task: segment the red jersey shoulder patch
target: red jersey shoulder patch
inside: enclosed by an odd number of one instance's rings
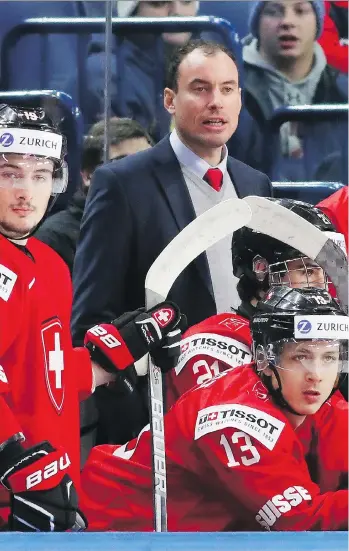
[[[62,347],[62,324],[58,318],[53,318],[43,324],[41,330],[41,336],[43,348],[45,369],[45,376],[46,384],[49,396],[53,405],[59,414],[61,413],[63,407],[65,390],[64,359],[64,353]]]

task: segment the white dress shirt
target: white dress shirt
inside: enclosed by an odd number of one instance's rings
[[[208,209],[221,202],[237,196],[234,186],[227,169],[228,150],[224,144],[223,149],[224,155],[220,163],[214,167],[198,156],[181,141],[176,131],[174,129],[170,136],[170,143],[179,162],[192,202],[195,213],[199,216]],[[231,254],[231,242],[232,236],[231,234],[206,251],[216,306],[218,313],[228,312],[233,308],[237,308],[240,302],[236,288],[238,279],[233,276]],[[214,190],[203,178],[209,168],[218,168],[224,173],[221,191]]]

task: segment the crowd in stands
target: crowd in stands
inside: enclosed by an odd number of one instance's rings
[[[347,182],[347,169],[339,167],[338,158],[346,149],[343,138],[347,133],[347,124],[334,115],[332,122],[318,120],[309,125],[302,118],[281,125],[280,133],[269,122],[275,110],[287,106],[346,104],[348,100],[347,59],[347,2],[295,2],[286,7],[277,2],[215,2],[179,1],[168,2],[130,1],[116,1],[113,6],[113,16],[137,18],[168,17],[190,17],[198,15],[217,15],[229,21],[238,37],[234,52],[243,68],[243,104],[239,126],[228,145],[230,154],[253,167],[263,171],[276,181],[314,181],[321,180]],[[43,41],[36,35],[25,35],[17,42],[5,48],[6,68],[10,74],[2,74],[3,90],[55,89],[67,92],[82,110],[86,134],[92,125],[103,118],[105,53],[104,48],[104,34],[85,34],[80,41],[72,34],[49,34]],[[190,38],[190,33],[164,33],[160,36],[137,32],[113,36],[111,54],[111,116],[132,118],[141,124],[156,142],[164,137],[171,129],[171,118],[163,106],[162,96],[168,60],[176,46],[183,44]],[[104,2],[13,2],[10,9],[0,5],[2,43],[6,45],[5,34],[13,27],[28,17],[105,17]],[[33,64],[29,60],[42,58],[42,64]],[[212,33],[204,32],[204,38],[212,37]]]

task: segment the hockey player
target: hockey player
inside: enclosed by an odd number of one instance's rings
[[[133,391],[137,374],[133,363],[156,346],[178,321],[178,309],[170,304],[163,304],[149,312],[139,311],[126,314],[117,320],[96,326],[86,333],[86,347],[73,348],[70,335],[71,291],[70,277],[64,262],[49,247],[30,236],[42,221],[56,197],[65,190],[67,179],[65,139],[42,109],[26,109],[0,105],[0,322],[1,326],[0,357],[0,479],[3,489],[0,493],[0,515],[3,522],[7,522],[9,500],[10,504],[9,528],[13,530],[66,530],[73,526],[77,517],[77,496],[75,487],[79,486],[80,469],[79,416],[79,400],[91,395],[96,385],[110,383]]]
[[[167,408],[171,407],[176,400],[185,392],[196,385],[206,382],[223,370],[248,363],[251,357],[251,336],[249,326],[249,320],[254,312],[257,301],[261,299],[269,288],[276,285],[287,285],[291,287],[317,287],[328,288],[328,282],[323,270],[310,259],[306,258],[293,248],[269,236],[244,227],[234,233],[232,241],[232,259],[234,275],[239,278],[237,289],[242,302],[236,313],[223,313],[211,317],[190,328],[185,334],[181,344],[182,352],[176,367],[166,375],[167,395]],[[317,208],[310,204],[288,199],[272,200],[300,216],[331,237],[345,250],[343,235],[338,233],[328,218]]]
[[[273,288],[259,304],[251,323],[254,363],[225,371],[184,394],[165,416],[165,430],[167,469],[168,525],[169,531],[237,531],[274,530],[279,531],[346,530],[348,522],[348,491],[342,485],[347,483],[348,459],[348,403],[332,394],[348,369],[348,317],[342,312],[337,303],[324,289],[295,289],[279,286]],[[82,473],[82,508],[88,519],[90,530],[144,531],[152,529],[151,439],[148,426],[136,439],[123,446],[101,446],[93,449]],[[318,438],[319,427],[326,438]]]
[[[348,185],[346,185],[322,201],[317,205],[331,220],[338,231],[342,232],[345,237],[347,247],[348,249],[348,232],[349,228],[348,219]]]

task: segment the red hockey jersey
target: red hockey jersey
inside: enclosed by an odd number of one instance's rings
[[[176,367],[166,375],[166,405],[168,410],[175,403],[180,396],[193,387],[208,381],[221,372],[231,368],[246,364],[251,361],[251,351],[252,339],[249,327],[249,320],[239,315],[232,313],[223,313],[211,317],[190,328],[184,335],[181,344],[181,353]]]
[[[339,190],[320,202],[317,206],[319,208],[328,216],[338,231],[344,235],[346,244],[348,251],[348,186],[344,186]]]
[[[281,410],[275,405],[263,384],[249,365],[228,370],[183,395],[165,416],[165,430],[167,462],[168,525],[169,531],[225,531],[286,530],[290,531],[346,529],[348,520],[348,491],[339,487],[342,472],[347,473],[347,447],[348,417],[346,404],[335,396],[319,410],[316,421],[310,417],[295,431]],[[137,439],[121,447],[107,445],[94,448],[82,473],[82,497],[81,506],[89,521],[89,530],[152,531],[151,442],[148,426]],[[316,458],[316,476],[311,477],[311,470],[307,462],[308,457]],[[330,483],[324,468],[332,470]]]
[[[324,20],[323,32],[318,41],[324,50],[328,64],[341,72],[348,73],[348,36],[341,36],[335,21],[331,16],[331,9],[336,8],[338,9],[338,13],[343,19],[343,27],[348,19],[348,0],[331,0],[325,2],[326,14]]]
[[[22,431],[27,439],[24,445],[29,447],[43,440],[49,440],[53,446],[63,446],[68,453],[71,463],[69,473],[75,483],[79,483],[80,470],[79,413],[79,400],[89,396],[92,389],[92,371],[90,357],[86,348],[73,348],[71,340],[70,323],[72,293],[70,277],[67,267],[57,254],[46,245],[33,238],[28,239],[27,248],[32,258],[4,237],[0,235],[0,319],[1,327],[0,350],[0,362],[8,381],[1,386],[2,400],[0,434],[0,443],[5,441],[14,433]]]

